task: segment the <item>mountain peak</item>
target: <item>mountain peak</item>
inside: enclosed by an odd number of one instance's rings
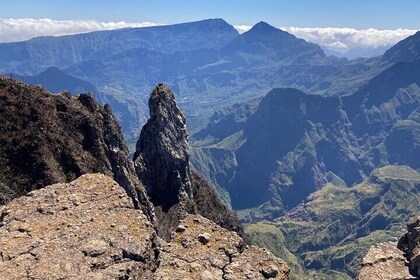
[[[185,123],[185,118],[180,109],[177,107],[173,93],[165,84],[161,83],[155,87],[150,96],[149,102],[150,118],[142,129],[137,145],[134,158],[137,174],[146,186],[154,204],[161,205],[164,209],[168,209],[179,202],[183,202],[192,197],[191,190],[191,174],[189,166],[189,155],[188,136]]]
[[[281,30],[263,21],[260,21],[251,28],[250,31],[281,31]]]
[[[383,59],[395,63],[401,61],[412,61],[416,60],[420,58],[420,31],[417,31],[416,33],[402,40],[392,47],[383,55]]]
[[[224,51],[228,56],[237,53],[247,53],[251,55],[255,58],[265,57],[264,65],[268,61],[274,61],[286,59],[292,59],[300,57],[306,61],[313,58],[325,57],[325,55],[320,47],[297,37],[287,32],[277,28],[265,22],[261,21],[253,26],[250,30],[242,34],[236,38],[225,47]]]
[[[159,108],[162,104],[162,106],[160,109],[168,109],[172,108],[175,109],[175,108],[179,110],[176,106],[175,102],[175,98],[171,90],[167,86],[162,83],[159,83],[152,92],[150,96],[149,102],[150,114],[152,116],[156,116],[154,115],[159,114]]]
[[[136,173],[145,186],[153,204],[156,208],[156,216],[158,223],[158,232],[161,237],[169,239],[172,230],[174,230],[185,213],[197,213],[216,222],[224,227],[242,234],[242,229],[236,217],[223,205],[219,201],[215,193],[207,182],[190,170],[188,136],[184,116],[176,104],[174,95],[167,85],[159,83],[152,92],[149,100],[150,118],[142,129],[136,148],[134,159]]]

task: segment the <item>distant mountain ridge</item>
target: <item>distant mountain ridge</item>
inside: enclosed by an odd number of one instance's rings
[[[0,72],[6,73],[11,72],[22,74],[36,74],[51,66],[56,66],[63,69],[80,62],[119,53],[127,50],[141,47],[163,53],[172,53],[182,50],[191,50],[203,48],[219,48],[237,36],[238,31],[221,19],[211,19],[196,22],[163,26],[159,26],[136,28],[129,28],[107,31],[99,31],[88,33],[55,37],[40,37],[17,43],[6,43],[0,44]]]
[[[394,46],[385,52],[383,58],[389,61],[395,62],[402,61],[410,61],[415,60],[420,58],[420,31],[417,31],[415,34],[399,42]]]
[[[237,52],[246,53],[250,55],[259,56],[263,53],[267,55],[267,58],[278,60],[289,59],[296,58],[300,56],[313,56],[326,57],[324,53],[320,47],[314,44],[308,42],[302,39],[298,39],[293,35],[287,32],[281,30],[261,21],[253,26],[250,30],[242,34],[233,40],[223,48],[222,53],[228,56]]]
[[[144,123],[147,117],[144,112],[149,89],[159,82],[166,82],[180,98],[179,103],[190,121],[189,126],[193,132],[204,127],[212,113],[220,104],[229,105],[262,97],[267,92],[274,87],[293,87],[308,92],[329,95],[350,93],[372,77],[393,63],[386,60],[382,61],[378,58],[353,61],[325,56],[321,48],[263,22],[258,23],[249,31],[239,35],[235,28],[221,19],[212,19],[196,22],[164,26],[124,29],[58,37],[44,37],[17,43],[0,44],[0,73],[15,73],[21,75],[36,75],[52,66],[59,67],[63,72],[91,83],[102,93],[115,99],[114,111],[122,123],[126,135],[137,133],[136,129]]]
[[[284,210],[297,205],[309,194],[333,178],[338,177],[348,185],[359,182],[375,168],[390,164],[407,164],[416,169],[420,167],[414,156],[420,152],[418,122],[418,114],[420,99],[420,60],[409,62],[400,62],[378,75],[353,95],[341,97],[324,97],[316,95],[309,95],[295,89],[273,89],[260,101],[256,111],[250,107],[243,112],[244,105],[213,119],[207,128],[194,135],[196,141],[193,162],[195,166],[204,172],[209,179],[229,191],[234,209],[240,209],[257,207],[262,204],[261,212],[271,213],[266,217],[275,217],[281,214]],[[398,141],[405,141],[405,146],[401,147]],[[234,116],[239,113],[243,118]]]
[[[57,67],[52,66],[48,68],[44,71],[34,76],[26,76],[12,73],[7,75],[15,79],[20,80],[26,83],[33,85],[41,85],[53,93],[58,93],[62,91],[67,91],[71,92],[75,94],[91,92],[99,102],[103,103],[102,97],[100,96],[98,91],[94,85],[89,82],[77,78],[67,74],[63,72]]]

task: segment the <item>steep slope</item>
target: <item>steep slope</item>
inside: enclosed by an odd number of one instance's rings
[[[139,112],[145,111],[145,107],[143,103],[134,98],[119,94],[116,92],[99,92],[95,86],[91,83],[68,74],[55,67],[51,67],[35,76],[25,76],[14,74],[5,75],[22,81],[31,85],[41,85],[52,93],[58,93],[62,91],[68,91],[74,94],[90,92],[101,105],[108,104],[113,108],[113,112],[119,121],[123,131],[127,134],[132,131],[134,124],[142,123],[144,120]]]
[[[315,189],[326,182],[325,177],[326,172],[330,171],[352,183],[362,178],[359,172],[360,167],[351,148],[351,143],[339,143],[343,139],[353,139],[345,114],[341,109],[341,100],[337,97],[324,98],[319,96],[309,95],[294,89],[274,89],[264,97],[255,113],[249,118],[245,127],[243,137],[247,140],[235,153],[238,166],[234,177],[228,187],[234,209],[241,209],[255,207],[273,198],[279,203],[287,207],[292,207],[297,204]],[[341,166],[335,161],[333,157],[342,158]],[[302,186],[296,191],[296,186]]]
[[[309,60],[326,57],[321,48],[302,39],[298,39],[293,35],[272,26],[264,22],[259,22],[253,26],[250,30],[244,33],[236,38],[222,49],[222,55],[229,57],[234,56],[240,56],[245,62],[258,61],[258,63],[265,62],[271,63],[274,61],[278,62],[286,59],[290,61],[295,60],[308,62]]]
[[[140,183],[135,176],[134,168],[128,158],[128,150],[124,141],[118,121],[114,117],[108,105],[101,107],[91,95],[84,94],[72,97],[69,93],[62,93],[54,96],[41,87],[28,85],[8,78],[0,77],[0,114],[2,121],[0,128],[0,180],[10,190],[0,203],[4,203],[15,197],[23,195],[30,191],[52,183],[63,182],[68,182],[84,174],[94,172],[100,172],[114,177],[133,199],[137,208],[139,204],[138,199],[147,214],[152,214],[148,200]]]
[[[420,277],[420,219],[420,215],[411,220],[407,225],[407,233],[399,240],[398,244],[398,248],[404,252],[409,262],[409,266],[410,272],[413,276]]]
[[[399,42],[394,46],[385,52],[382,59],[394,62],[407,61],[411,61],[416,60],[420,58],[420,31],[417,31],[414,35],[410,36],[403,40]]]
[[[98,101],[111,104],[115,114],[119,120],[125,134],[130,141],[130,147],[138,132],[136,129],[144,124],[147,118],[145,105],[150,88],[160,81],[168,81],[191,71],[214,60],[217,55],[216,50],[221,48],[238,35],[236,29],[221,19],[211,19],[201,21],[174,25],[104,31],[57,37],[42,37],[23,42],[0,44],[0,73],[14,73],[21,76],[36,75],[50,67],[58,67],[73,76],[92,83],[105,98],[98,98]],[[51,85],[57,82],[54,76],[44,75],[45,80],[40,84]],[[72,84],[65,84],[65,89],[72,92],[76,92]]]
[[[267,251],[254,246],[244,248],[243,241],[236,233],[225,230],[212,222],[198,215],[188,215],[172,235],[171,243],[167,243],[157,238],[153,225],[141,211],[135,208],[131,200],[117,183],[107,176],[100,174],[87,174],[68,184],[56,184],[31,192],[28,196],[20,197],[0,209],[0,249],[2,257],[0,263],[0,279],[7,279],[145,279],[243,279],[250,275],[254,279],[288,279],[289,269],[285,263]]]
[[[104,103],[103,97],[99,93],[97,89],[91,83],[77,78],[69,75],[63,72],[57,67],[49,67],[49,68],[35,76],[26,76],[15,74],[8,74],[13,78],[24,82],[31,85],[42,85],[44,88],[53,93],[58,93],[62,91],[68,91],[76,94],[89,92],[94,95],[95,99],[102,104]]]
[[[142,129],[133,159],[138,177],[144,184],[155,208],[158,222],[159,236],[169,239],[171,231],[175,229],[181,219],[188,213],[197,213],[212,220],[227,229],[236,231],[242,234],[242,229],[235,215],[220,202],[208,183],[190,170],[188,136],[186,128],[185,117],[177,106],[172,91],[163,84],[158,84],[152,92],[149,99],[150,118]]]
[[[164,212],[176,204],[182,204],[192,198],[191,176],[191,172],[189,168],[189,148],[187,140],[188,135],[186,129],[185,118],[178,107],[176,105],[173,93],[164,84],[159,84],[153,91],[149,99],[150,118],[142,129],[133,159],[135,163],[136,171],[138,176],[146,186],[155,206],[161,206]]]
[[[288,249],[302,259],[305,267],[309,269],[327,268],[347,272],[353,277],[357,274],[364,256],[370,246],[379,242],[396,241],[398,237],[402,235],[402,225],[406,224],[410,218],[418,214],[420,210],[420,173],[406,166],[387,166],[374,171],[366,181],[352,187],[340,187],[329,184],[312,194],[298,206],[290,211],[283,217],[276,219],[274,223],[284,234]]]
[[[284,210],[291,209],[305,199],[305,197],[327,182],[332,181],[348,185],[360,182],[374,169],[381,166],[393,164],[406,164],[416,169],[420,168],[416,156],[419,152],[418,110],[420,101],[419,60],[409,62],[400,62],[381,73],[352,95],[341,97],[325,97],[307,94],[295,89],[273,89],[258,104],[258,108],[246,104],[238,105],[220,115],[216,114],[207,127],[194,135],[193,165],[216,185],[228,191],[234,209],[256,209],[241,212],[241,217],[248,221],[263,218],[270,219],[283,214]]]
[[[378,58],[368,59],[360,59],[352,61],[326,56],[319,47],[263,22],[258,23],[249,31],[239,35],[233,27],[220,19],[216,19],[175,25],[107,31],[60,37],[45,37],[17,43],[0,44],[0,73],[16,73],[22,75],[34,75],[52,66],[56,66],[71,75],[92,83],[99,91],[107,96],[106,102],[111,103],[115,114],[119,119],[126,136],[130,135],[130,147],[134,145],[136,129],[145,123],[147,117],[144,113],[150,88],[162,81],[169,85],[179,98],[179,102],[190,122],[190,131],[195,132],[204,127],[214,110],[219,108],[221,103],[227,106],[261,97],[273,87],[294,87],[308,92],[329,95],[337,94],[342,95],[352,92],[378,73],[390,66],[392,62]]]
[[[21,279],[43,278],[54,279],[66,278],[83,279],[87,277],[113,279],[180,279],[200,277],[222,277],[226,279],[236,279],[251,275],[255,279],[288,279],[289,270],[286,264],[267,251],[253,246],[249,247],[244,245],[242,228],[234,214],[221,204],[207,182],[189,170],[187,133],[185,127],[185,120],[169,88],[161,84],[152,92],[150,102],[151,119],[142,131],[136,155],[137,178],[132,162],[127,159],[127,152],[118,123],[113,116],[108,105],[101,108],[90,95],[71,96],[66,92],[55,95],[38,86],[30,86],[8,78],[0,78],[0,112],[3,120],[0,155],[0,196],[6,204],[0,209],[0,278]],[[62,182],[51,186],[43,187],[45,182]],[[91,170],[104,174],[86,174]],[[147,188],[152,205],[143,186]],[[65,183],[81,175],[77,180]],[[106,175],[114,177],[118,184]]]
[[[139,47],[163,53],[174,53],[172,52],[208,48],[220,48],[237,36],[238,32],[230,25],[221,19],[210,19],[191,23],[140,28],[131,28],[109,31],[102,31],[75,35],[56,37],[40,37],[27,41],[15,43],[6,43],[0,44],[0,73],[15,73],[31,75],[41,72],[51,66],[56,66],[63,69],[80,62],[107,56]]]
[[[385,279],[394,280],[403,279],[407,280],[416,279],[420,276],[419,246],[420,236],[420,215],[411,220],[407,225],[408,232],[399,240],[398,244],[392,243],[381,243],[371,247],[363,260],[362,266],[357,278],[359,280],[377,280],[375,279],[381,280]]]

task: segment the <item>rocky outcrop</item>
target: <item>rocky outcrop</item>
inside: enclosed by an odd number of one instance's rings
[[[363,260],[362,266],[357,279],[360,280],[404,280],[419,279],[420,275],[420,215],[410,220],[407,226],[408,232],[399,240],[398,244],[392,243],[381,243],[370,248]]]
[[[38,86],[29,86],[23,83],[4,77],[0,77],[0,118],[2,122],[0,129],[0,182],[7,186],[7,190],[0,197],[0,203],[5,203],[13,198],[20,196],[49,184],[69,182],[84,174],[98,172],[111,176],[125,189],[134,202],[136,207],[142,207],[144,211],[149,217],[153,218],[153,210],[142,186],[136,177],[133,165],[128,158],[128,149],[124,141],[119,124],[113,115],[108,105],[101,107],[90,94],[72,96],[66,92],[55,95]]]
[[[189,148],[187,140],[188,136],[185,123],[185,118],[175,103],[174,95],[167,86],[160,84],[152,92],[149,100],[150,118],[142,129],[136,148],[134,159],[137,174],[144,184],[155,206],[161,206],[164,211],[179,203],[183,204],[192,197],[191,182],[191,174],[189,166]]]
[[[158,238],[153,225],[139,209],[135,209],[133,202],[119,185],[109,177],[101,174],[87,174],[70,183],[51,185],[16,199],[0,208],[0,279],[172,279],[288,279],[289,270],[286,264],[267,251],[253,246],[244,248],[243,241],[237,233],[226,230],[200,215],[187,215],[171,236],[170,242],[166,242]]]
[[[394,243],[380,243],[382,244],[375,245],[370,248],[366,255],[363,259],[362,267],[360,272],[357,278],[359,280],[403,280],[416,279],[412,276],[411,276],[406,265],[406,260],[404,256],[402,251],[400,251]]]
[[[398,248],[404,251],[409,262],[410,273],[415,276],[420,277],[420,216],[417,216],[410,221],[407,226],[408,231],[400,240],[398,244]]]
[[[155,279],[250,279],[288,279],[289,269],[285,263],[277,258],[265,249],[252,246],[244,248],[243,241],[238,234],[224,229],[199,215],[188,215],[181,222],[174,233],[172,234],[171,241],[162,247],[162,252],[159,258],[160,264],[155,274]]]
[[[156,234],[152,225],[141,211],[136,209],[132,201],[118,184],[110,178],[101,174],[85,175],[70,183],[53,185],[31,192],[26,196],[15,199],[2,209],[0,215],[0,279],[139,279],[149,273],[155,263],[155,250]]]
[[[186,213],[200,214],[214,221],[225,228],[242,233],[243,231],[235,215],[220,202],[212,188],[206,181],[190,170],[188,136],[185,117],[177,106],[174,95],[166,85],[160,84],[152,92],[149,100],[150,118],[142,129],[134,156],[135,169],[139,179],[143,182],[151,200],[155,207],[159,235],[167,240],[170,238],[170,234],[177,226]]]
[[[288,269],[286,265],[265,250],[253,247],[243,250],[242,228],[234,214],[221,204],[211,186],[198,175],[190,171],[188,143],[184,117],[176,106],[173,95],[167,87],[159,85],[152,94],[150,102],[151,118],[143,130],[135,157],[136,169],[131,161],[118,124],[108,106],[100,107],[91,95],[70,96],[66,91],[55,96],[40,87],[34,87],[2,77],[0,83],[0,113],[3,123],[0,129],[0,198],[6,205],[0,208],[0,279],[166,279],[194,278],[196,270],[177,268],[177,272],[171,271],[173,264],[189,255],[194,259],[195,266],[210,269],[199,272],[203,278],[221,274],[226,279],[243,278],[247,275],[255,279],[271,278],[287,279]],[[176,236],[180,234],[184,240],[180,248]],[[44,187],[45,182],[59,183]],[[184,246],[185,241],[193,247]],[[66,183],[81,175],[77,180]],[[100,173],[83,175],[90,172]]]

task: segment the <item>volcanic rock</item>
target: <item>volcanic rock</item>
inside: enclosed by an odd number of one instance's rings
[[[126,191],[133,200],[136,207],[141,207],[145,214],[153,219],[153,210],[142,186],[135,175],[133,164],[128,160],[128,149],[124,141],[121,129],[109,106],[101,107],[90,94],[82,94],[78,96],[71,96],[67,91],[54,95],[39,86],[30,86],[6,77],[0,77],[0,118],[2,122],[0,129],[0,184],[0,204],[4,204],[12,199],[49,184],[69,182],[84,174],[99,172],[113,177]]]
[[[243,230],[235,215],[220,202],[211,186],[197,174],[190,170],[188,136],[185,117],[176,104],[174,95],[166,85],[158,84],[151,94],[149,100],[150,118],[142,129],[136,148],[134,156],[135,169],[138,177],[145,186],[151,201],[154,204],[157,222],[158,234],[166,240],[170,240],[170,233],[177,228],[179,222],[188,213],[201,215],[212,220],[223,227],[243,234]]]
[[[133,202],[119,185],[109,177],[101,174],[87,174],[70,183],[53,185],[31,192],[27,195],[16,199],[8,204],[1,210],[0,239],[0,279],[141,279],[154,267],[156,234],[151,224],[141,210],[135,209]]]

